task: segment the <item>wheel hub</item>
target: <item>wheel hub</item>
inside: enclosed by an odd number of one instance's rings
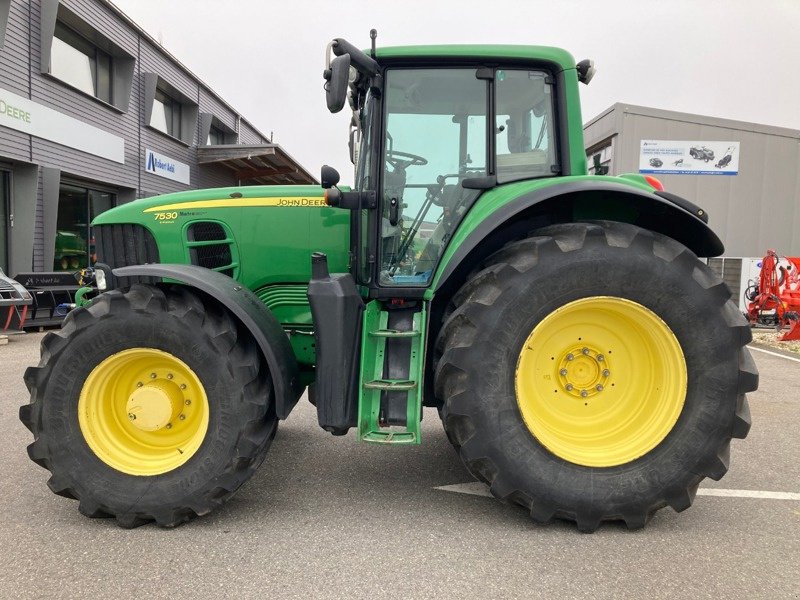
[[[599,350],[591,346],[579,345],[570,348],[562,353],[558,366],[558,381],[562,391],[574,397],[582,399],[592,398],[605,391],[611,373],[606,356]]]
[[[155,431],[170,425],[179,417],[184,406],[184,399],[178,386],[170,380],[155,380],[136,388],[130,395],[126,407],[129,419],[134,426],[145,431]]]

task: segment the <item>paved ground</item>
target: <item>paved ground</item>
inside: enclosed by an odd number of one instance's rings
[[[52,495],[44,484],[48,474],[27,459],[24,449],[31,436],[17,420],[18,405],[29,401],[21,377],[25,366],[37,362],[40,336],[28,334],[0,348],[0,598],[136,598],[277,597],[532,598],[796,598],[800,589],[800,501],[699,496],[693,508],[679,515],[664,509],[644,531],[628,532],[620,526],[606,525],[593,535],[581,535],[572,524],[535,525],[519,510],[488,498],[439,491],[432,488],[471,480],[447,442],[433,410],[426,413],[423,446],[390,448],[358,445],[352,435],[336,439],[318,429],[311,407],[305,401],[280,430],[264,467],[221,511],[168,532],[151,525],[124,531],[108,520],[89,520],[79,515],[75,502]],[[750,397],[754,426],[749,438],[733,445],[731,471],[720,483],[708,482],[707,487],[800,492],[800,363],[760,352],[753,352],[761,372],[761,389]]]

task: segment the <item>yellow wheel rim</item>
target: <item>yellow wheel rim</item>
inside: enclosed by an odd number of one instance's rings
[[[78,404],[79,425],[87,444],[97,457],[112,468],[131,475],[150,476],[166,473],[183,465],[196,453],[205,438],[209,421],[209,406],[204,387],[195,373],[181,360],[169,353],[151,348],[134,348],[111,355],[94,368],[83,385]]]
[[[573,301],[549,314],[533,330],[525,341],[518,359],[515,382],[518,405],[525,423],[533,436],[553,454],[572,463],[593,467],[609,467],[633,461],[658,446],[673,428],[683,408],[687,389],[687,368],[680,344],[668,325],[649,309],[635,302],[623,298],[599,296]]]

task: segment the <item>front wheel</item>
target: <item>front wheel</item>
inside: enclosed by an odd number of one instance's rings
[[[277,427],[269,376],[254,340],[225,310],[179,285],[165,289],[136,284],[127,292],[113,291],[101,295],[88,307],[70,312],[60,332],[48,334],[43,340],[40,366],[29,368],[24,377],[31,394],[31,403],[20,408],[20,418],[35,436],[28,450],[31,459],[53,473],[47,484],[57,494],[80,500],[79,511],[89,517],[113,516],[122,527],[133,527],[154,519],[159,526],[172,527],[197,515],[206,514],[227,500],[254,472],[264,458]]]
[[[689,506],[703,477],[721,478],[727,470],[731,437],[746,437],[750,422],[745,392],[756,389],[757,375],[746,346],[751,334],[723,283],[683,245],[663,236],[624,223],[554,225],[498,251],[455,297],[455,309],[447,318],[436,345],[440,354],[435,375],[436,394],[443,403],[442,414],[445,429],[473,475],[490,484],[494,496],[525,506],[536,521],[545,522],[555,517],[574,520],[582,531],[594,531],[602,521],[621,519],[631,528],[643,527],[655,510],[668,505],[679,511]]]

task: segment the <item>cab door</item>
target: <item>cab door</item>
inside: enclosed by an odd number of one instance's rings
[[[432,278],[440,256],[460,219],[480,193],[480,189],[470,189],[462,185],[466,179],[483,179],[491,173],[487,157],[489,81],[481,74],[486,70],[471,66],[451,68],[396,68],[386,70],[383,103],[383,136],[381,147],[379,205],[379,220],[374,244],[377,256],[377,275],[374,285],[381,288],[417,288],[424,291]]]

